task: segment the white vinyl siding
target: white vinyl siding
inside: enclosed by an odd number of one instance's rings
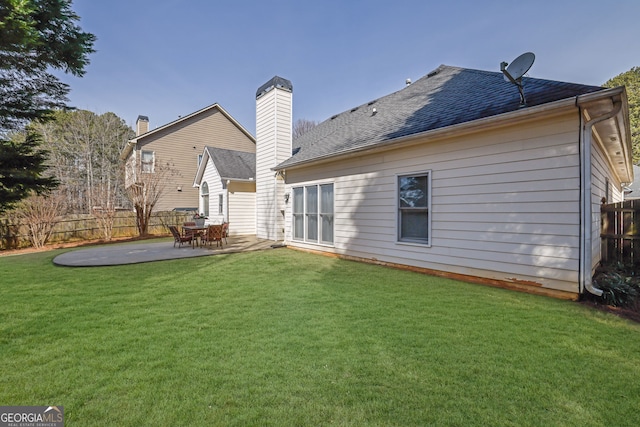
[[[291,156],[292,108],[292,94],[285,90],[274,88],[256,100],[256,138],[258,142],[256,149],[256,198],[257,218],[256,231],[257,237],[272,240],[283,240],[284,218],[281,211],[284,207],[284,182],[274,174],[273,168]]]
[[[203,175],[202,181],[207,183],[209,188],[209,213],[207,221],[208,224],[219,224],[223,222],[229,222],[229,235],[248,235],[255,234],[256,215],[255,208],[255,182],[236,182],[232,181],[227,185],[221,178],[212,161],[208,158]],[[219,204],[222,197],[222,205]],[[219,211],[222,206],[222,212]]]
[[[208,194],[206,200],[208,204],[207,211],[208,209],[207,223],[212,224],[219,224],[226,221],[225,211],[220,215],[218,207],[219,196],[225,194],[227,191],[212,161],[209,159],[206,164],[202,179],[202,183],[206,183],[208,187]]]
[[[255,204],[256,202],[255,183],[241,183],[231,182],[228,189],[227,196],[228,194],[229,225],[230,235],[256,235],[256,213]]]
[[[312,167],[287,170],[287,188],[302,186],[309,182],[331,179],[335,183],[334,245],[323,250],[346,255],[490,279],[521,282],[577,293],[579,254],[579,121],[574,112],[546,121],[533,121],[448,139],[430,140],[404,148],[356,157]],[[428,169],[431,178],[430,233],[428,246],[398,243],[397,210],[397,177]],[[312,249],[319,247],[293,238],[291,245]]]

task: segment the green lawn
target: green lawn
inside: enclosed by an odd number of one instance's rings
[[[67,426],[247,426],[347,425],[356,426],[640,426],[640,325],[569,302],[282,249],[116,267],[80,268],[55,267],[51,261],[60,251],[0,257],[0,405],[63,405]]]

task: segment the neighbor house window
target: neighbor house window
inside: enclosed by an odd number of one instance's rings
[[[293,208],[292,212],[293,226],[293,239],[328,244],[333,244],[334,197],[333,184],[322,184],[320,185],[310,185],[302,187],[295,187],[292,189],[293,195]]]
[[[207,182],[203,182],[200,188],[201,192],[202,204],[201,212],[199,213],[204,213],[205,216],[209,216],[209,190]]]
[[[149,151],[143,150],[141,153],[141,171],[145,173],[153,173],[154,171],[154,153],[153,151]]]
[[[219,194],[218,201],[218,212],[221,216],[223,213],[223,203],[224,197],[223,199],[223,194]]]
[[[398,176],[398,241],[429,244],[430,217],[429,213],[430,203],[430,177],[429,173],[424,173],[412,175]]]

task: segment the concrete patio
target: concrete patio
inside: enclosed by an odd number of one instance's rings
[[[55,265],[73,267],[107,266],[140,263],[165,260],[207,256],[268,249],[283,246],[276,242],[269,240],[258,239],[254,236],[236,236],[227,238],[229,242],[220,247],[205,245],[193,248],[189,244],[181,247],[174,247],[174,242],[169,240],[157,241],[142,243],[127,243],[104,245],[83,249],[71,250],[55,257],[53,261]]]

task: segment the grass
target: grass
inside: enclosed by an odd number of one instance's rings
[[[142,425],[272,426],[321,425],[356,426],[485,426],[635,426],[640,424],[640,326],[578,304],[287,250],[277,250],[114,267],[70,268],[52,266],[51,259],[61,251],[0,257],[0,405],[63,405],[67,426]]]

